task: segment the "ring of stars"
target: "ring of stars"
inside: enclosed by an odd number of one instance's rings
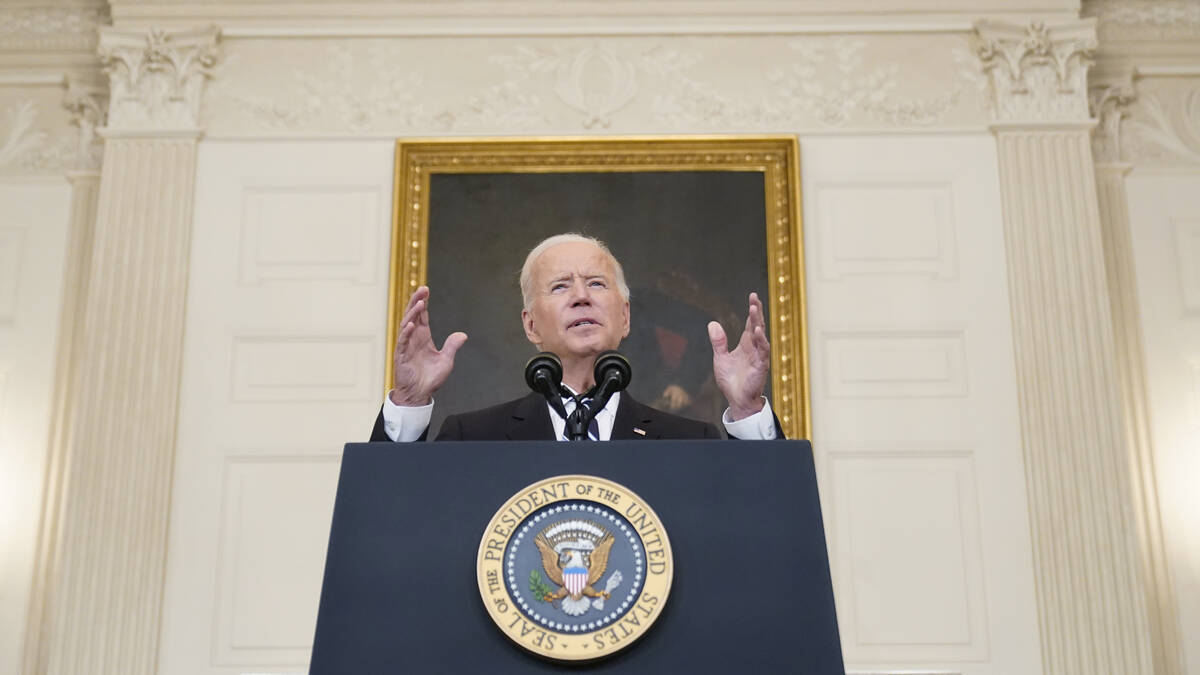
[[[509,545],[506,566],[506,573],[510,595],[515,603],[531,618],[547,628],[566,633],[590,632],[614,622],[626,613],[640,592],[644,573],[642,544],[633,528],[621,517],[601,506],[575,502],[568,504],[562,504],[542,510],[526,520]],[[610,522],[614,537],[619,532],[627,539],[633,551],[635,569],[633,583],[629,585],[630,590],[620,605],[599,619],[575,624],[562,622],[540,614],[535,607],[529,605],[536,600],[527,600],[521,592],[515,573],[516,555],[524,537],[537,524],[553,516],[565,513],[569,516],[573,511],[577,515],[592,515]]]

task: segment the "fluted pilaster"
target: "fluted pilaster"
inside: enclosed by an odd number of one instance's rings
[[[46,672],[50,634],[48,603],[51,597],[57,563],[66,459],[65,417],[67,412],[70,379],[74,364],[80,359],[82,317],[90,265],[92,240],[99,192],[100,171],[77,171],[67,174],[72,187],[70,215],[67,232],[64,278],[51,417],[51,429],[43,496],[42,520],[39,530],[22,662],[22,672],[28,675]]]
[[[1160,513],[1153,446],[1149,426],[1149,411],[1140,320],[1128,204],[1126,199],[1125,178],[1131,167],[1120,159],[1120,127],[1135,94],[1130,82],[1095,87],[1091,95],[1092,112],[1100,122],[1093,143],[1101,232],[1114,332],[1117,376],[1122,406],[1122,421],[1131,474],[1133,501],[1141,542],[1142,567],[1146,581],[1146,599],[1152,642],[1153,672],[1159,675],[1181,675],[1184,671],[1174,588],[1169,571]]]
[[[49,673],[154,673],[165,556],[188,261],[195,154],[195,139],[144,139],[110,139],[106,148],[79,354],[70,379],[66,423],[68,442],[67,499],[62,532],[61,574],[55,598]]]
[[[63,420],[64,460],[58,548],[47,625],[46,673],[151,675],[156,668],[165,566],[183,335],[198,130],[196,124],[199,92],[214,57],[216,30],[175,34],[152,31],[143,35],[102,30],[100,52],[111,76],[112,93],[98,199],[81,323],[67,381]]]
[[[73,166],[66,176],[72,187],[64,264],[63,292],[60,311],[50,430],[35,562],[20,670],[26,675],[45,673],[49,654],[50,620],[49,606],[56,578],[67,448],[65,419],[73,364],[80,358],[82,318],[89,275],[94,227],[99,195],[101,144],[97,142],[96,129],[104,124],[107,99],[107,84],[90,77],[68,74],[64,83],[63,106],[70,113],[72,123],[79,129]]]
[[[1044,670],[1049,675],[1124,675],[1153,672],[1152,646],[1127,443],[1123,428],[1119,379],[1090,138],[1092,123],[1087,115],[1086,71],[1095,42],[1094,24],[1083,22],[1061,27],[980,24],[978,54],[990,74],[996,105],[994,131],[997,139],[1017,375]]]

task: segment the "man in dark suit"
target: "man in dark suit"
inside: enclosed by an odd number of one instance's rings
[[[601,241],[573,233],[546,238],[528,254],[520,278],[524,307],[521,314],[526,336],[540,351],[554,352],[563,362],[563,384],[577,394],[594,387],[593,368],[597,356],[604,351],[617,348],[630,329],[629,291],[620,264]],[[401,322],[394,357],[394,389],[390,391],[372,431],[371,441],[409,441],[426,439],[433,406],[432,396],[451,373],[456,352],[468,339],[461,331],[449,335],[440,350],[432,342],[428,311],[429,289],[421,286],[411,297]],[[770,361],[761,301],[751,292],[746,326],[735,349],[729,351],[724,330],[716,321],[708,323],[716,384],[729,403],[722,420],[730,436],[743,439],[781,439],[783,434],[763,394]],[[538,393],[485,409],[446,417],[436,440],[547,440],[564,438],[565,422]],[[616,394],[598,414],[588,436],[595,440],[652,438],[720,438],[716,426],[665,413],[641,404],[624,392]],[[568,396],[563,400],[569,414],[576,403]]]

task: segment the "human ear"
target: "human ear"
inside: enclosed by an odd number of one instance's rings
[[[532,344],[539,347],[542,343],[540,336],[535,327],[533,315],[529,310],[522,310],[521,315],[523,327],[527,338]]]

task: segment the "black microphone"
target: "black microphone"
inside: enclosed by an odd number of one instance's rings
[[[632,378],[632,371],[630,363],[627,358],[615,350],[607,350],[599,355],[595,361],[594,372],[595,387],[593,391],[592,401],[588,411],[587,424],[606,405],[613,394],[627,388]]]
[[[594,367],[594,377],[598,393],[610,395],[628,387],[632,377],[631,365],[627,358],[615,350],[607,350],[597,357]]]
[[[568,417],[560,396],[561,384],[563,371],[560,359],[553,352],[541,352],[530,359],[525,366],[525,381],[531,389],[542,394],[551,406],[564,420]]]

